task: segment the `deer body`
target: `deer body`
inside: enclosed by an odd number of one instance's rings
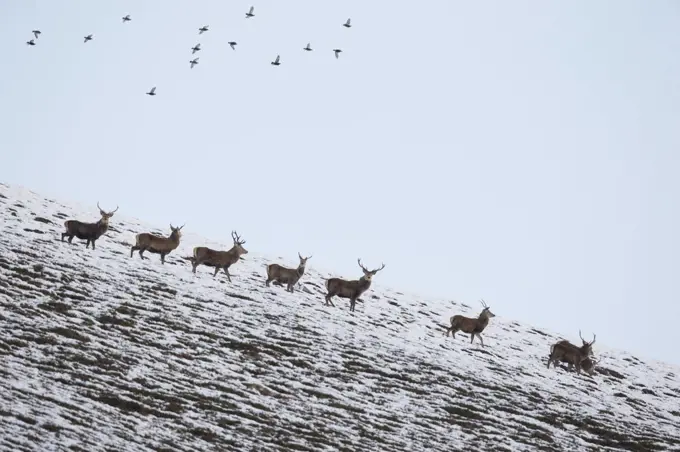
[[[306,262],[311,256],[304,258],[298,252],[300,262],[297,268],[289,268],[276,264],[269,264],[267,267],[267,278],[264,284],[268,287],[273,280],[276,285],[286,285],[286,290],[289,292],[294,292],[294,287],[304,274],[305,270]]]
[[[71,243],[74,237],[82,240],[86,240],[86,248],[88,248],[91,243],[93,251],[95,248],[95,243],[97,239],[107,232],[108,228],[108,221],[118,209],[118,206],[114,211],[108,212],[101,209],[97,202],[97,207],[99,208],[101,217],[96,223],[87,223],[76,220],[68,220],[64,222],[65,231],[61,235],[61,241],[64,241],[64,237],[68,237],[68,242]]]
[[[589,342],[584,340],[579,330],[579,334],[583,343],[581,347],[575,345],[566,340],[560,341],[551,346],[550,354],[548,359],[547,368],[549,368],[551,363],[561,362],[565,362],[569,364],[569,367],[574,366],[578,374],[580,374],[582,368],[589,367],[592,371],[593,365],[592,360],[589,359],[592,354],[592,346],[595,342],[596,336],[594,335],[593,340]],[[590,365],[583,366],[583,362],[587,359],[590,361]]]
[[[473,343],[475,336],[479,338],[481,345],[484,346],[483,340],[481,334],[488,325],[490,318],[495,317],[495,316],[483,300],[481,301],[484,308],[477,318],[472,318],[457,314],[450,318],[450,325],[445,334],[448,338],[449,332],[455,339],[455,333],[459,331],[470,334],[471,340],[470,342]]]
[[[179,246],[181,235],[180,230],[185,226],[174,227],[170,223],[171,233],[168,237],[164,237],[150,233],[141,233],[136,235],[136,244],[132,246],[130,255],[132,258],[134,251],[139,251],[140,259],[146,259],[143,254],[146,251],[156,254],[160,254],[161,262],[163,265],[165,262],[165,256],[171,252]]]
[[[242,245],[246,242],[241,240],[234,230],[232,236],[234,243],[233,247],[227,251],[220,251],[211,249],[207,247],[195,247],[193,252],[192,265],[192,272],[196,274],[196,269],[200,264],[216,267],[213,276],[214,278],[222,268],[227,276],[230,283],[231,279],[228,270],[230,266],[237,262],[242,254],[247,254],[248,252]]]
[[[325,297],[326,305],[334,306],[331,300],[333,296],[337,296],[341,298],[346,298],[350,300],[350,311],[354,311],[356,302],[359,297],[370,288],[372,282],[372,278],[376,273],[384,268],[384,263],[380,268],[370,271],[365,268],[358,258],[358,262],[364,274],[359,280],[347,280],[340,278],[329,278],[326,282],[327,293]]]

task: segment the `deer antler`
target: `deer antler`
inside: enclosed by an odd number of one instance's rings
[[[482,305],[484,308],[488,308],[488,306],[485,301],[484,299],[481,299],[479,300]]]
[[[119,206],[117,205],[116,209],[113,211],[109,212],[110,215],[112,215],[118,210]]]
[[[367,273],[369,272],[362,264],[360,259],[359,257],[357,261],[358,263],[358,264],[363,271]]]
[[[303,260],[303,258],[300,253],[299,251],[298,253],[299,259],[302,260]]]
[[[588,343],[587,342],[582,336],[581,330],[579,328],[579,335],[581,339],[584,343]]]
[[[385,264],[383,262],[381,266],[381,267],[372,271],[373,274],[374,272],[374,274],[378,272],[379,271],[380,271],[385,268]]]
[[[241,240],[241,238],[236,231],[232,231],[232,236],[234,243],[240,244],[241,245],[245,243],[245,240]]]
[[[594,332],[593,334],[593,339],[590,343],[591,347],[595,342],[596,338],[596,334]]]
[[[97,206],[100,211],[101,214],[105,213],[101,207],[99,206],[99,202],[97,202]]]

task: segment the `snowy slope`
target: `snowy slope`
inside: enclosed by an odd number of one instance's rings
[[[75,238],[72,245],[58,241],[66,218],[96,221],[99,217],[95,206],[76,207],[49,200],[22,188],[0,185],[0,450],[12,451],[59,450],[88,451],[108,450],[161,451],[218,450],[316,451],[520,450],[680,450],[680,368],[605,349],[606,338],[599,338],[594,349],[600,364],[593,378],[545,367],[548,349],[559,336],[509,320],[499,311],[485,332],[485,349],[460,332],[455,340],[443,337],[445,319],[457,312],[476,315],[482,307],[473,299],[468,305],[446,300],[426,300],[380,286],[380,273],[354,314],[349,312],[346,300],[337,299],[335,308],[324,306],[322,277],[310,259],[302,290],[290,295],[279,287],[264,288],[264,265],[272,261],[296,265],[295,250],[285,259],[269,259],[255,253],[256,243],[249,243],[250,253],[232,268],[233,283],[201,266],[195,276],[184,259],[196,245],[230,248],[185,232],[180,248],[168,256],[164,267],[156,254],[145,261],[128,256],[135,233],[150,230],[167,234],[166,225],[159,229],[124,216],[124,206],[111,220],[111,228],[92,251]]]

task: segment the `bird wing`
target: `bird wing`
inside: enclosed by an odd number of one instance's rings
[[[348,17],[346,24],[349,25],[350,25],[351,21],[350,17],[349,19]]]
[[[280,55],[277,55],[275,62],[277,62],[278,64],[280,57]]]
[[[151,93],[155,93],[156,87],[153,87],[150,91]]]
[[[251,6],[250,11],[249,9],[249,14],[252,14],[254,10],[254,6]]]

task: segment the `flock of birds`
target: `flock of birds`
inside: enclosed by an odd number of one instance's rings
[[[36,45],[36,41],[39,37],[42,31],[38,30],[32,30],[32,32],[35,37],[26,42],[27,45],[32,46]],[[198,64],[199,57],[196,57],[189,61],[190,69],[193,69]],[[246,20],[247,19],[254,17],[254,6],[251,6],[249,10],[245,15]],[[198,29],[199,31],[199,35],[209,31],[209,25],[204,25]],[[278,66],[281,64],[280,59],[280,55],[277,55],[275,59],[270,64],[274,66]],[[191,48],[192,55],[201,50],[200,43]],[[156,87],[154,86],[145,94],[152,96],[156,96]],[[123,23],[125,23],[132,20],[129,14],[121,18]],[[90,34],[84,37],[84,44],[93,39],[93,35]],[[236,46],[238,43],[234,41],[229,41],[228,43],[233,50],[236,50]],[[351,20],[349,17],[346,22],[342,26],[347,28],[351,28]],[[336,59],[338,59],[342,49],[333,49]],[[311,43],[307,43],[303,50],[312,52]]]

